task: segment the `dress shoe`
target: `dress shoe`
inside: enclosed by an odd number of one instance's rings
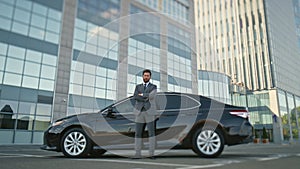
[[[147,158],[154,160],[156,159],[155,156],[150,156]]]
[[[130,159],[141,159],[143,157],[140,155],[135,155]]]

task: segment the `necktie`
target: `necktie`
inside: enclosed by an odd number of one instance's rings
[[[147,84],[144,84],[144,90],[146,90]]]

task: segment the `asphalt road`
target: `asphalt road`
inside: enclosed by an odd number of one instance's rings
[[[171,150],[157,156],[156,160],[148,159],[144,159],[134,160],[124,157],[108,153],[101,157],[94,157],[74,159],[70,158],[66,158],[60,153],[44,151],[39,149],[39,146],[0,146],[0,169],[75,169],[79,168],[86,169],[103,169],[101,168],[110,169],[165,169],[169,168],[180,169],[196,169],[200,168],[227,169],[250,169],[254,168],[273,169],[298,169],[300,165],[300,144],[285,145],[269,144],[248,144],[229,147],[226,147],[224,151],[220,157],[212,159],[201,158],[197,156],[190,150]],[[117,153],[123,153],[121,151]]]

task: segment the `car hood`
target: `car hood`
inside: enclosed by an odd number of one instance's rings
[[[88,112],[90,113],[85,113],[73,115],[67,116],[63,118],[57,120],[54,122],[65,120],[66,120],[81,119],[86,117],[89,116],[93,116],[99,113],[92,112]]]

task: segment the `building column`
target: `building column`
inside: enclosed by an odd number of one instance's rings
[[[191,24],[190,26],[191,28],[191,48],[190,46],[191,52],[191,62],[192,80],[192,93],[194,94],[198,94],[198,79],[197,62],[197,53],[196,44],[196,40],[195,35],[196,37],[195,17],[194,13],[195,14],[194,10],[196,10],[194,6],[194,4],[193,0],[189,0],[189,7],[190,9],[189,16]]]
[[[55,85],[54,98],[53,115],[52,122],[56,120],[64,117],[67,115],[68,99],[70,79],[70,75],[72,59],[72,54],[73,38],[75,21],[77,8],[77,1],[71,0],[63,0],[63,13],[61,30],[59,48],[58,62],[57,66],[56,79]]]
[[[280,107],[280,103],[279,103],[277,90],[271,90],[269,91],[269,95],[270,101],[269,99],[270,104],[270,108],[273,114],[272,116],[273,126],[273,142],[278,144],[282,143],[283,139],[282,122],[281,123]]]
[[[168,58],[167,53],[168,55],[167,48],[167,36],[168,32],[167,31],[167,22],[164,16],[162,17],[160,17],[160,91],[165,92],[169,91],[168,90],[168,61],[167,63]]]
[[[120,6],[120,15],[121,13],[119,24],[119,45],[118,60],[117,81],[117,100],[120,100],[126,97],[127,97],[127,89],[128,69],[128,47],[129,29],[130,19],[129,15],[130,5],[130,1],[120,1],[121,5]]]

